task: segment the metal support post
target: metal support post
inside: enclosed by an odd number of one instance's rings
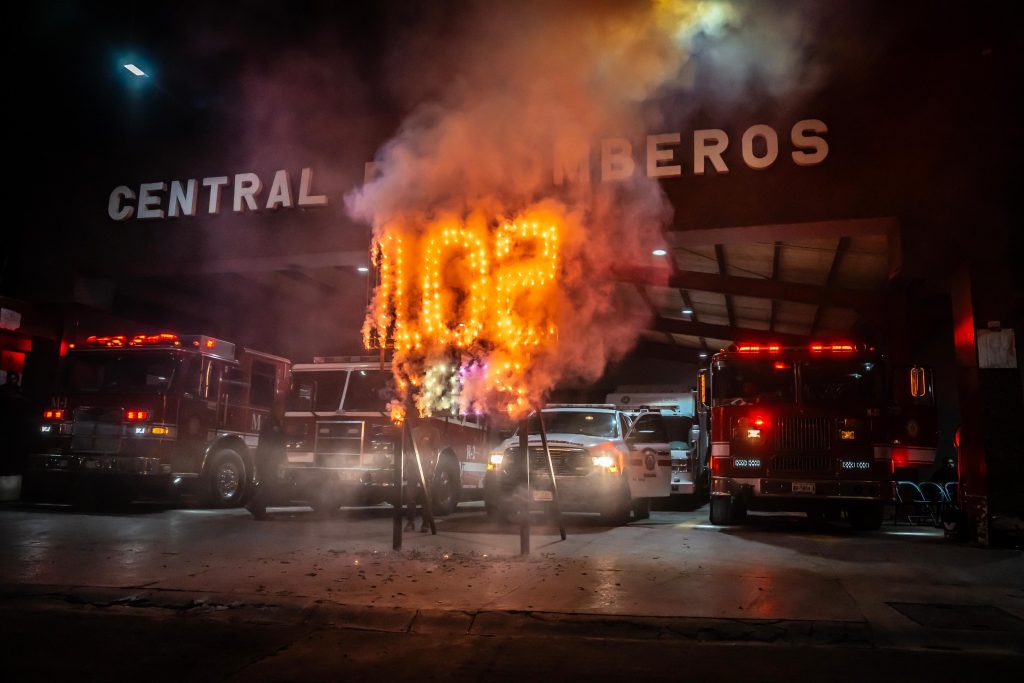
[[[423,515],[429,526],[432,535],[436,535],[436,527],[434,517],[432,513],[432,493],[428,484],[420,454],[408,420],[405,423],[409,439],[411,441],[423,493]]]
[[[403,530],[404,496],[405,429],[401,433],[401,442],[396,452],[393,473],[394,498],[393,523],[393,549],[397,551],[402,549]]]
[[[530,511],[532,500],[532,494],[530,484],[530,462],[528,434],[528,418],[520,421],[519,436],[519,450],[523,471],[521,482],[525,487],[525,494],[520,497],[520,555],[530,555],[530,537],[531,533],[530,522]]]
[[[545,426],[542,414],[542,410],[538,409],[535,414],[537,414],[542,445],[545,451],[552,488],[552,506],[554,519],[559,529],[561,540],[565,541],[567,537],[561,513],[557,484],[553,462],[548,443]]]

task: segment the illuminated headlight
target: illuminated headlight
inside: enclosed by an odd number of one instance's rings
[[[733,461],[734,467],[741,468],[760,468],[762,464],[761,460],[757,458],[742,459],[738,458]]]
[[[870,469],[871,464],[869,461],[841,460],[841,468],[845,470],[866,470]]]
[[[594,466],[605,468],[609,468],[616,464],[614,458],[609,455],[601,455],[599,456],[593,456],[592,460]]]
[[[761,438],[761,429],[757,428],[748,428],[746,431],[746,435],[748,439],[752,439],[752,440]]]
[[[488,460],[487,469],[491,471],[495,470],[501,466],[505,455],[500,450],[491,452]]]
[[[856,434],[855,430],[849,429],[839,429],[839,435],[841,440],[856,440]]]
[[[42,425],[41,424],[40,430],[41,428],[41,433],[51,433],[52,431],[52,425],[46,424]]]
[[[394,453],[395,445],[393,441],[387,440],[373,440],[370,444],[370,449],[376,453],[382,453],[390,455]]]

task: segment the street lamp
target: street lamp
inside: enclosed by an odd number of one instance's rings
[[[148,75],[137,66],[132,63],[126,63],[122,66],[135,76],[138,77],[144,77]]]

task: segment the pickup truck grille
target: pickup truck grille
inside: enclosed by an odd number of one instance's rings
[[[552,462],[556,476],[576,476],[588,473],[592,468],[592,459],[588,450],[581,447],[550,446]],[[532,444],[529,448],[530,464],[531,470],[547,473],[548,469],[547,457],[542,446]],[[518,458],[520,451],[519,447],[508,447],[505,454],[511,458]]]

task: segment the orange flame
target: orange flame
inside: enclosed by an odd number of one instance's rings
[[[503,411],[521,417],[547,387],[531,387],[529,370],[536,355],[550,351],[557,338],[557,286],[560,270],[560,217],[557,211],[536,207],[511,220],[487,219],[476,213],[464,220],[449,216],[419,221],[402,218],[382,227],[372,247],[373,261],[378,271],[379,283],[362,331],[366,348],[393,347],[393,367],[401,399],[412,398],[421,416],[438,412]]]

